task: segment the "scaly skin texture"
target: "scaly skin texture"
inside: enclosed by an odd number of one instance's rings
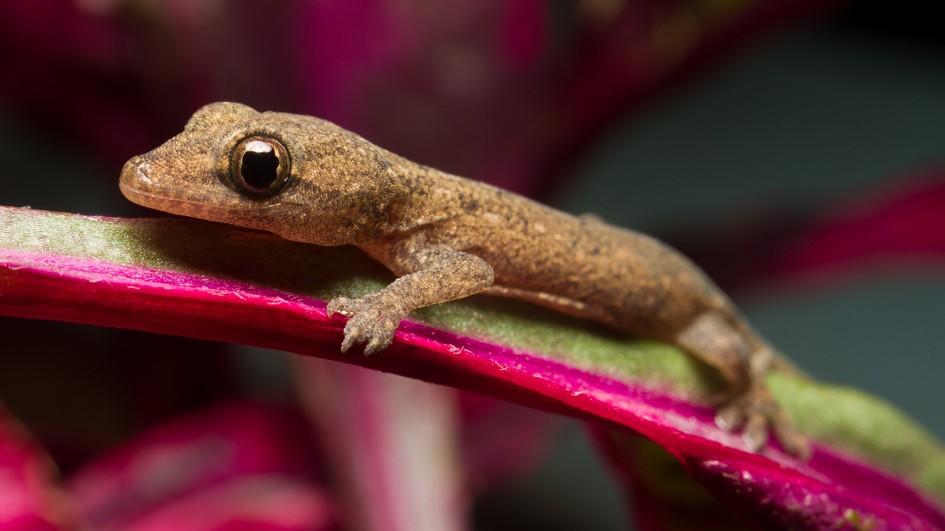
[[[147,154],[130,159],[121,172],[120,187],[126,197],[142,205],[176,214],[273,232],[285,238],[318,245],[356,245],[400,277],[377,293],[358,299],[337,298],[327,308],[349,317],[341,350],[363,341],[368,354],[387,347],[400,321],[412,310],[482,292],[519,298],[642,337],[671,342],[719,370],[732,389],[718,415],[719,424],[731,430],[745,425],[745,439],[756,449],[763,447],[770,424],[785,447],[796,454],[806,454],[806,441],[793,431],[764,386],[764,373],[775,363],[788,366],[748,325],[730,301],[690,260],[648,236],[607,224],[591,216],[573,217],[509,192],[412,163],[326,121],[312,117],[255,110],[237,103],[214,103],[197,111],[181,133]]]

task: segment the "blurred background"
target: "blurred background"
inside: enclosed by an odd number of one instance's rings
[[[865,0],[534,0],[427,2],[416,0],[196,0],[3,0],[0,4],[0,204],[92,214],[131,216],[157,215],[130,204],[117,191],[120,164],[175,134],[194,110],[210,101],[235,100],[263,109],[319,115],[414,160],[523,193],[573,213],[595,212],[611,223],[639,229],[669,241],[702,265],[735,298],[761,332],[811,374],[824,380],[858,387],[896,403],[939,437],[945,436],[940,377],[945,373],[945,338],[940,336],[945,308],[945,40],[933,2]],[[65,478],[76,477],[108,451],[146,430],[227,400],[251,398],[267,407],[298,408],[294,388],[305,376],[286,354],[130,332],[8,319],[0,321],[5,346],[0,363],[0,398],[48,450]],[[578,422],[464,395],[458,399],[466,452],[485,447],[469,493],[474,529],[626,529],[625,499]]]

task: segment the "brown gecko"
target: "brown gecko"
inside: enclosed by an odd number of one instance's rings
[[[130,159],[121,172],[120,187],[126,198],[145,206],[177,214],[273,232],[284,238],[323,246],[356,245],[399,277],[384,289],[359,299],[339,297],[329,302],[328,311],[348,316],[341,351],[363,341],[366,355],[388,346],[400,321],[415,309],[480,293],[515,297],[638,336],[670,342],[719,370],[732,390],[716,418],[720,426],[732,430],[744,426],[744,439],[756,451],[765,445],[769,424],[787,450],[800,455],[807,453],[807,441],[795,432],[764,385],[764,375],[774,365],[789,367],[750,327],[727,297],[687,258],[646,235],[610,225],[591,216],[571,216],[504,190],[413,163],[329,122],[314,117],[272,112],[261,113],[243,104],[213,103],[197,111],[179,134],[151,152]]]

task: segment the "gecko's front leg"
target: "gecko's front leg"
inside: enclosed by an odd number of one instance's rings
[[[474,255],[443,246],[435,246],[415,248],[405,243],[397,246],[389,255],[393,264],[387,264],[396,272],[405,274],[380,291],[357,299],[341,297],[332,300],[327,307],[329,315],[338,313],[351,317],[345,327],[341,350],[346,351],[355,343],[365,342],[364,354],[369,354],[382,350],[390,344],[399,322],[413,310],[435,304],[465,297],[479,292],[492,284],[494,276],[492,267],[482,259]]]

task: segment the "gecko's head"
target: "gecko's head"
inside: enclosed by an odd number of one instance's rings
[[[120,186],[122,193],[133,202],[170,213],[275,232],[287,238],[327,245],[352,243],[376,227],[400,192],[390,171],[387,152],[328,122],[311,117],[271,112],[260,113],[245,105],[224,102],[207,105],[193,115],[182,132],[154,150],[129,160],[121,171]]]

